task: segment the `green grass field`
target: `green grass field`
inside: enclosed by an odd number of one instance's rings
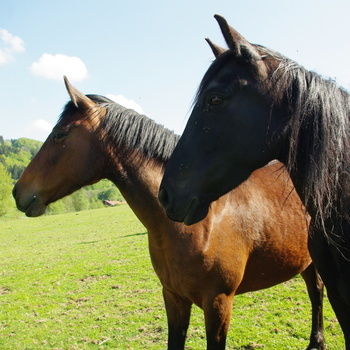
[[[0,249],[1,253],[0,272],[0,350],[26,350],[49,349],[60,350],[101,349],[166,349],[167,329],[160,284],[152,269],[147,246],[147,232],[126,205],[114,208],[93,210],[31,219],[23,217],[0,219]],[[309,302],[302,279],[298,278],[273,288],[236,297],[228,340],[227,349],[243,350],[262,349],[305,349],[308,343],[310,324]],[[329,350],[339,350],[344,348],[341,332],[327,299],[325,302],[325,333]],[[205,337],[202,311],[194,306],[186,349],[205,349]]]

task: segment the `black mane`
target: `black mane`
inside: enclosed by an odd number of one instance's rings
[[[287,164],[291,172],[297,171],[304,188],[304,203],[316,213],[316,217],[321,220],[321,224],[330,216],[332,211],[343,201],[341,197],[343,184],[349,181],[348,168],[350,164],[350,119],[350,102],[348,92],[338,86],[335,81],[324,78],[318,74],[307,70],[290,59],[282,58],[278,67],[272,75],[270,93],[274,98],[274,103],[276,107],[280,104],[288,106],[287,115],[289,119],[287,130],[290,140]]]
[[[144,115],[142,115],[131,109],[128,109],[103,96],[97,95],[85,95],[96,103],[107,110],[107,113],[101,122],[99,128],[105,136],[103,141],[114,147],[118,148],[118,152],[124,153],[126,155],[131,153],[136,150],[141,152],[144,156],[150,159],[155,159],[161,162],[166,162],[171,155],[179,139],[179,136]],[[76,108],[72,102],[68,102],[64,108],[58,123],[66,123],[68,115],[73,115]]]

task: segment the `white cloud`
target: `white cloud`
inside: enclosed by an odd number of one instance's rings
[[[106,97],[110,99],[127,108],[132,109],[141,114],[145,114],[141,106],[134,101],[123,96],[124,95],[119,95],[107,94]]]
[[[40,131],[50,132],[52,130],[53,126],[51,123],[43,119],[37,119],[39,120],[35,120],[32,124],[32,127],[37,130]]]
[[[7,63],[12,60],[14,54],[20,53],[25,51],[24,44],[23,40],[17,36],[14,35],[9,32],[5,29],[0,29],[0,43],[1,41],[3,47],[1,48],[0,49],[0,65],[3,64]]]
[[[60,54],[50,54],[44,53],[39,59],[38,61],[32,63],[30,69],[33,74],[49,79],[57,80],[61,81],[63,76],[66,75],[70,80],[75,82],[83,80],[87,78],[88,74],[87,69],[85,63],[81,59],[77,57]]]
[[[34,120],[25,128],[24,133],[27,137],[42,141],[46,139],[48,135],[51,131],[54,125],[48,121],[44,119],[36,119],[38,120]]]
[[[0,50],[0,65],[3,64],[4,64],[10,61],[12,57],[11,55],[4,50]]]

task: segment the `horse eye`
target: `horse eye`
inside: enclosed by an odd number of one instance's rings
[[[53,135],[53,140],[56,141],[60,140],[67,136],[68,133],[66,132],[58,132]]]
[[[221,96],[215,95],[213,97],[212,95],[209,99],[209,104],[212,105],[218,105],[222,103],[223,102],[223,98]]]

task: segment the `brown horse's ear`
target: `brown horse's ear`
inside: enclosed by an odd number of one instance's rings
[[[73,103],[77,108],[86,109],[93,107],[95,104],[92,100],[83,94],[72,85],[71,84],[66,76],[64,76],[64,82],[68,93]]]
[[[216,14],[214,16],[217,21],[219,25],[226,42],[230,50],[238,57],[240,56],[249,59],[255,59],[257,60],[261,58],[258,52],[253,45],[248,42],[243,36],[228,24],[225,18],[221,16]]]
[[[216,58],[226,51],[225,49],[213,43],[209,38],[205,38],[205,39],[209,45],[213,53]]]

